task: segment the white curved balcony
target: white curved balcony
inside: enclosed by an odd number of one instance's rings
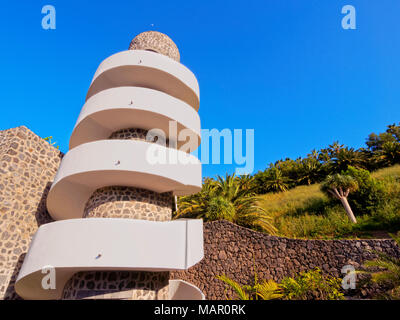
[[[156,271],[185,270],[199,262],[203,257],[203,229],[202,220],[196,219],[182,219],[166,222],[157,222],[141,220],[104,218],[90,218],[86,219],[74,219],[49,223],[41,226],[34,236],[18,276],[15,287],[17,293],[24,299],[61,299],[63,289],[66,283],[76,272],[85,271],[122,271]],[[43,289],[41,280],[47,275],[41,271],[47,266],[51,266],[55,271],[55,289]],[[172,291],[172,296],[180,299],[185,291],[193,297],[199,297],[191,288],[183,288],[179,296],[175,284]]]
[[[87,94],[86,100],[101,91],[111,88],[127,86],[143,87],[161,91],[185,102],[191,106],[197,111],[199,108],[199,87],[195,76],[190,70],[181,64],[163,55],[153,52],[141,50],[126,50],[113,55],[103,61],[98,68],[95,74]]]
[[[169,300],[205,300],[205,296],[201,290],[197,287],[192,284],[182,280],[170,280],[169,283]]]
[[[201,163],[197,158],[185,152],[170,148],[164,147],[154,143],[135,140],[102,140],[83,144],[71,150],[64,156],[47,198],[47,208],[53,219],[57,220],[79,218],[83,216],[85,204],[94,191],[99,188],[113,185],[137,187],[154,191],[159,193],[172,192],[176,195],[183,195],[196,193],[200,191],[202,182],[201,169]],[[160,163],[154,162],[154,155],[165,155],[166,162]]]
[[[200,145],[200,119],[198,113],[188,104],[165,93],[151,89],[138,87],[119,87],[105,90],[100,92],[88,99],[82,109],[70,139],[70,149],[84,143],[108,138],[114,132],[121,129],[130,128],[140,128],[148,130],[156,128],[163,130],[169,139],[169,121],[177,121],[177,138],[183,129],[188,129],[188,133],[193,139],[192,152]],[[187,142],[178,140],[178,149]]]

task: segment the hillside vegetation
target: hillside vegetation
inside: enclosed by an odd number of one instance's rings
[[[349,221],[341,204],[336,200],[328,198],[320,189],[320,184],[314,184],[307,186],[299,186],[285,192],[275,193],[270,193],[259,196],[259,205],[270,215],[274,217],[274,225],[278,230],[277,234],[281,236],[296,238],[349,238],[360,237],[364,238],[373,237],[388,237],[388,232],[394,232],[400,229],[400,164],[395,166],[382,169],[372,173],[372,177],[384,183],[387,194],[386,201],[383,206],[370,214],[359,215],[359,212],[355,211],[359,218],[358,224],[354,225]]]
[[[201,218],[207,221],[224,219],[246,227],[271,234],[295,238],[349,238],[388,237],[390,232],[400,231],[400,123],[388,125],[385,131],[378,134],[372,133],[366,138],[365,147],[357,149],[343,145],[337,141],[319,150],[313,150],[304,158],[292,159],[288,158],[279,160],[253,175],[236,176],[227,174],[226,177],[204,178],[202,189],[199,193],[178,198],[178,211],[174,213],[174,217]]]

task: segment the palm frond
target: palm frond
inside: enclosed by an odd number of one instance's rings
[[[266,300],[278,299],[283,297],[282,290],[278,283],[270,279],[269,281],[265,280],[261,283],[256,285],[257,294],[261,299]]]
[[[241,286],[240,284],[226,276],[227,275],[220,275],[216,277],[216,278],[222,281],[232,288],[236,293],[238,296],[240,300],[250,300],[250,298],[249,296]]]

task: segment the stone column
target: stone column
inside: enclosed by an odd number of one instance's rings
[[[64,288],[63,299],[80,299],[84,298],[95,299],[130,299],[163,300],[168,299],[168,292],[169,272],[154,272],[104,271],[88,271],[77,273],[68,281]],[[108,186],[96,190],[86,203],[83,218],[113,218],[138,219],[154,221],[171,221],[173,198],[172,192],[160,193],[140,188],[120,186]],[[112,133],[109,139],[129,139],[146,141],[147,130],[136,128],[127,128]],[[150,141],[156,143],[158,141]]]

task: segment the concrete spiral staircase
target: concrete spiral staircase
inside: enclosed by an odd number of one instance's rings
[[[62,161],[47,198],[48,213],[57,221],[41,226],[33,238],[15,285],[18,294],[25,299],[204,299],[203,293],[196,287],[184,281],[169,279],[169,270],[185,270],[199,262],[203,257],[203,228],[201,220],[182,219],[170,221],[175,196],[195,193],[201,190],[201,162],[187,151],[178,150],[185,143],[177,138],[182,131],[188,133],[193,137],[192,150],[200,144],[199,91],[197,80],[190,70],[179,63],[179,51],[169,37],[157,32],[144,32],[133,40],[129,50],[112,55],[101,63],[92,80],[85,102],[71,136],[69,149]],[[167,152],[175,158],[186,157],[188,163],[170,162],[155,164],[149,162],[148,153],[150,148],[157,152]],[[50,265],[55,271],[56,288],[45,289],[41,282],[46,275],[42,269]],[[166,139],[151,139],[148,133],[155,128],[163,130]],[[177,135],[172,135],[169,131],[171,120],[175,125]]]

